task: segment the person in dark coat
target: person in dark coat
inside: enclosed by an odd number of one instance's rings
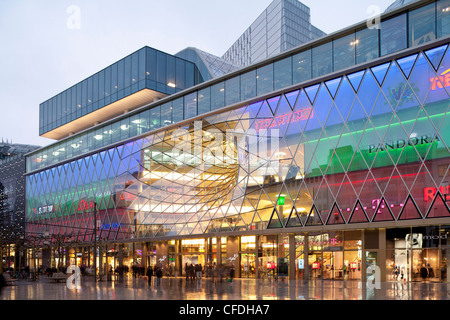
[[[422,267],[420,271],[421,276],[423,280],[424,282],[428,276],[428,271],[426,267],[424,266],[426,265],[422,265]]]
[[[146,273],[148,280],[148,284],[150,287],[151,283],[151,282],[153,274],[153,269],[150,265],[147,270],[147,273]]]
[[[157,286],[159,286],[161,282],[162,275],[162,271],[161,268],[158,267],[157,269],[156,267],[155,274],[157,278]]]

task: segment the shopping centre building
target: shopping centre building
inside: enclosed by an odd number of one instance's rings
[[[208,265],[234,264],[237,277],[287,276],[291,279],[365,279],[368,266],[379,266],[382,281],[400,280],[411,281],[446,281],[450,251],[446,241],[450,228],[449,191],[450,127],[449,115],[450,63],[450,0],[416,2],[383,14],[378,24],[362,22],[259,62],[204,82],[195,63],[146,47],[136,52],[41,104],[40,134],[59,141],[27,154],[26,193],[27,232],[40,248],[39,264],[71,263],[96,265],[100,268],[137,264],[144,266],[159,264],[174,274],[183,275],[185,263]]]

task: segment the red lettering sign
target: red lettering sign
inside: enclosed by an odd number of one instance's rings
[[[306,120],[311,116],[312,118],[311,108],[304,108],[306,109],[299,110],[295,112],[283,115],[278,116],[273,119],[267,119],[259,121],[256,122],[256,131],[257,131],[269,128],[273,128],[277,126],[278,125],[282,125],[300,121]]]
[[[425,202],[430,201],[432,201],[434,198],[438,189],[434,187],[426,187],[428,188],[424,188],[424,200]],[[450,186],[441,186],[439,189],[440,193],[443,195],[445,195],[450,194]]]

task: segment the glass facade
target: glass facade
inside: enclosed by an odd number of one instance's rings
[[[171,239],[170,259],[180,272],[186,263],[208,265],[233,264],[240,276],[274,278],[294,275],[298,279],[364,280],[366,267],[385,264],[383,270],[387,280],[402,274],[409,281],[422,278],[432,281],[446,278],[449,250],[446,243],[450,210],[448,203],[450,144],[449,118],[450,56],[448,40],[438,39],[446,36],[446,1],[437,1],[382,20],[380,31],[358,27],[345,34],[299,49],[275,59],[189,89],[30,154],[27,159],[26,190],[27,233],[39,234],[45,232],[80,243],[92,243],[95,238],[105,242],[143,243]],[[164,244],[157,244],[156,253],[142,246],[141,261],[162,261]],[[435,39],[430,35],[430,26],[434,26]],[[397,224],[406,225],[405,229],[394,229]],[[418,46],[403,52],[397,52],[411,46]],[[369,61],[388,54],[386,58]],[[364,62],[360,67],[348,68]]]
[[[99,137],[93,128],[36,151],[27,158],[27,172],[37,170],[71,158],[75,155],[92,151],[126,139],[133,138],[136,134],[142,134],[205,112],[216,110],[234,103],[239,103],[260,95],[264,95],[287,86],[295,85],[326,74],[361,63],[365,63],[378,57],[429,41],[434,38],[418,36],[429,33],[430,26],[435,30],[438,38],[447,37],[450,33],[450,0],[441,0],[428,5],[382,21],[380,30],[357,27],[346,36],[326,39],[326,43],[315,47],[303,46],[288,56],[261,66],[247,68],[240,73],[232,74],[196,87],[196,89],[186,91],[169,98],[170,102],[156,102],[142,109],[148,109],[163,105],[154,111],[164,112],[165,120],[161,121],[160,115],[155,119],[148,119],[148,110],[139,111],[140,123],[134,122],[127,126],[120,125],[120,120],[112,120],[96,127],[98,131],[102,131],[102,139],[98,139],[96,144],[91,143],[95,134]],[[176,109],[171,123],[167,120],[170,116],[169,105],[180,105],[190,104],[189,113],[185,114],[186,108]],[[420,16],[434,11],[437,15],[429,14],[426,22]],[[197,100],[191,100],[193,91],[197,92]],[[413,38],[421,39],[415,42],[407,40]],[[44,124],[41,112],[40,122]],[[51,112],[52,117],[57,113]]]
[[[85,232],[92,228],[93,217],[96,213],[104,225],[118,227],[114,231],[109,227],[105,229],[111,239],[126,239],[157,236],[203,234],[222,231],[257,230],[306,226],[366,223],[448,217],[449,211],[446,203],[449,148],[447,83],[445,73],[450,67],[448,46],[444,45],[322,82],[249,104],[234,110],[216,114],[180,127],[173,127],[27,176],[27,216],[32,228],[38,228],[39,224],[52,225],[61,233],[76,234],[88,241],[92,235]],[[45,206],[53,210],[38,214],[38,209]],[[189,104],[180,105],[180,110],[189,110]]]
[[[154,49],[149,47],[144,47],[106,68],[46,101],[40,105],[40,117],[39,134],[43,135],[47,132],[131,95],[145,89],[153,90],[161,93],[165,96],[178,92],[202,82],[202,78],[196,66],[190,62]]]

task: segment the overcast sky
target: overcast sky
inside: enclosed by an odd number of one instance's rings
[[[174,55],[190,45],[219,56],[227,50],[273,0],[229,0],[225,1],[209,0],[120,0],[0,0],[0,109],[0,137],[13,143],[32,144],[43,146],[54,142],[49,139],[39,137],[39,104],[129,54],[146,45]],[[302,0],[304,4],[311,8],[311,23],[328,34],[367,19],[371,14],[367,8],[376,5],[383,12],[394,0]]]

